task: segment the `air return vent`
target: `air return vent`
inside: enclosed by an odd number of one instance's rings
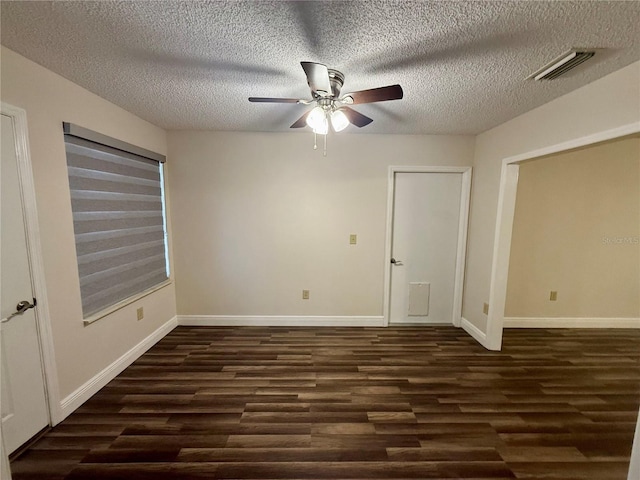
[[[529,77],[538,80],[552,80],[557,78],[595,55],[595,49],[572,49],[548,64]]]

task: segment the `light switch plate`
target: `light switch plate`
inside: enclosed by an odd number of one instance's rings
[[[355,234],[350,234],[349,241],[350,244],[353,245],[357,244],[357,235]]]

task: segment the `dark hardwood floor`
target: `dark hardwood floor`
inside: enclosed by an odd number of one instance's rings
[[[498,480],[512,478],[558,480],[578,479],[625,480],[640,397],[640,330],[505,330],[503,352],[488,352],[459,329],[444,327],[408,328],[202,328],[178,327],[12,464],[14,479],[299,479],[375,479],[444,478]]]

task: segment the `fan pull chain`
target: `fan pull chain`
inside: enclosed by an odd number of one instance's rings
[[[314,130],[314,150],[317,150],[317,134]]]
[[[327,155],[327,140],[328,134],[325,134],[324,137],[324,147],[323,156],[326,157]]]

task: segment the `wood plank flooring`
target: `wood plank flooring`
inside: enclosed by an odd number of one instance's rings
[[[505,330],[503,352],[487,352],[461,330],[450,327],[400,328],[238,328],[178,327],[12,464],[14,479],[137,479],[446,479],[626,479],[635,424],[640,402],[640,330]]]

